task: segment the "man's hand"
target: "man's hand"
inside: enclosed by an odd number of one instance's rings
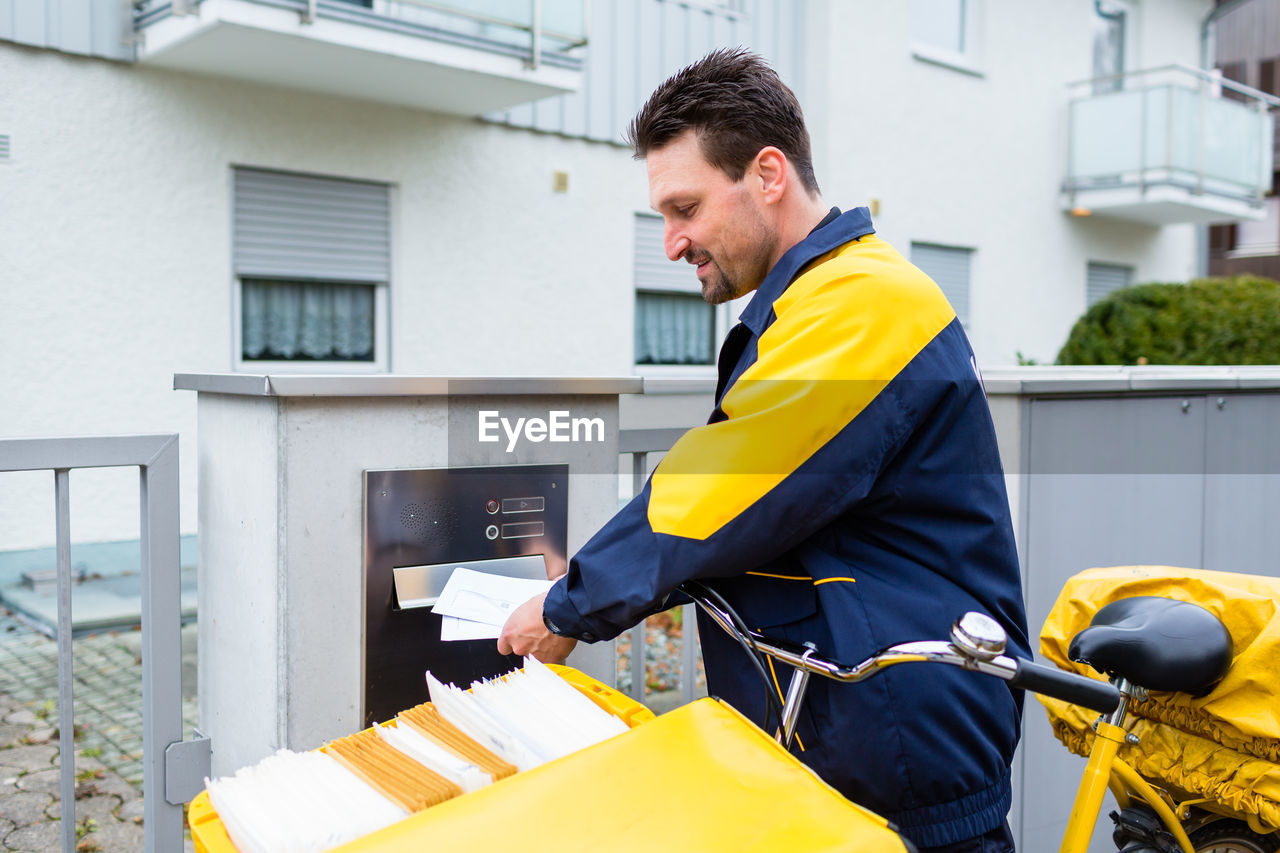
[[[556,635],[547,630],[543,620],[544,593],[533,598],[518,607],[507,620],[497,643],[499,654],[531,655],[543,663],[561,663],[576,646],[577,640]]]

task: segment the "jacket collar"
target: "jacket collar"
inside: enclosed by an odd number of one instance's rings
[[[859,207],[843,213],[836,208],[804,239],[788,250],[770,271],[739,318],[757,336],[761,336],[771,321],[773,303],[782,295],[798,272],[812,260],[840,246],[874,232],[868,207]]]

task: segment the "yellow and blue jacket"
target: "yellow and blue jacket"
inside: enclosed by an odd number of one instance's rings
[[[972,351],[956,314],[936,284],[876,235],[865,207],[842,213],[836,210],[773,267],[721,348],[715,409],[706,425],[689,431],[676,443],[639,494],[573,557],[567,574],[548,594],[543,611],[559,631],[587,640],[610,639],[667,603],[679,583],[695,577],[711,583],[753,628],[798,642],[812,641],[827,656],[852,664],[897,641],[947,638],[952,621],[968,609],[986,612],[1004,624],[1011,654],[1030,658],[1010,510],[993,425]],[[1009,766],[1020,728],[1021,696],[997,679],[939,665],[895,667],[861,685],[811,679],[795,748],[800,758],[847,797],[884,815],[920,847],[938,846],[980,835],[1001,823],[1010,806]],[[759,679],[738,644],[699,617],[709,690],[762,725],[766,706]]]

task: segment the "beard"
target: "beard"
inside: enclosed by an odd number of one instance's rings
[[[719,264],[708,254],[690,261],[694,263],[699,263],[705,258],[709,263],[707,278],[701,282],[701,294],[705,302],[712,305],[717,305],[730,301],[745,292],[738,281],[730,278]]]
[[[745,220],[735,242],[743,249],[731,259],[726,251],[719,260],[708,251],[691,249],[685,254],[685,260],[694,264],[708,262],[707,276],[700,283],[703,300],[712,305],[722,304],[757,289],[771,268],[771,262],[778,240],[777,234],[772,231],[758,211],[749,207],[743,209]]]

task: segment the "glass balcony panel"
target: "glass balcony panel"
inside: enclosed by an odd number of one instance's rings
[[[1073,125],[1071,177],[1077,180],[1088,180],[1115,177],[1139,169],[1142,162],[1140,123],[1144,95],[1143,91],[1118,91],[1076,101],[1073,105]]]
[[[1178,124],[1176,100],[1172,86],[1158,86],[1141,90],[1143,111],[1138,118],[1142,128],[1142,144],[1145,158],[1139,167],[1150,170],[1168,170],[1174,168],[1174,152],[1177,148],[1176,141],[1181,137],[1176,131]]]
[[[1167,100],[1172,99],[1173,124],[1163,132],[1171,141],[1171,167],[1194,177],[1197,167],[1198,134],[1193,132],[1177,133],[1177,127],[1195,128],[1196,113],[1200,106],[1201,94],[1193,88],[1182,86],[1169,86],[1164,88],[1167,94]]]
[[[435,2],[431,0],[371,0],[373,12],[391,19],[451,32],[462,32],[487,40],[529,48],[533,23],[533,0],[474,0],[470,2]],[[571,2],[548,2],[543,4],[540,22],[544,50],[562,50],[585,41],[585,20],[583,3],[579,0]]]
[[[1260,200],[1271,185],[1275,122],[1264,106],[1280,106],[1280,102],[1258,91],[1242,89],[1232,98],[1225,97],[1221,81],[1197,69],[1176,66],[1126,75],[1121,90],[1081,95],[1070,103],[1070,149],[1064,204],[1069,209],[1085,209],[1158,224],[1219,221],[1260,216]],[[1096,81],[1083,81],[1080,90]]]
[[[1204,98],[1205,119],[1203,124],[1206,177],[1228,181],[1252,192],[1263,179],[1262,146],[1263,134],[1259,132],[1259,127],[1268,123],[1266,115],[1230,100]]]

